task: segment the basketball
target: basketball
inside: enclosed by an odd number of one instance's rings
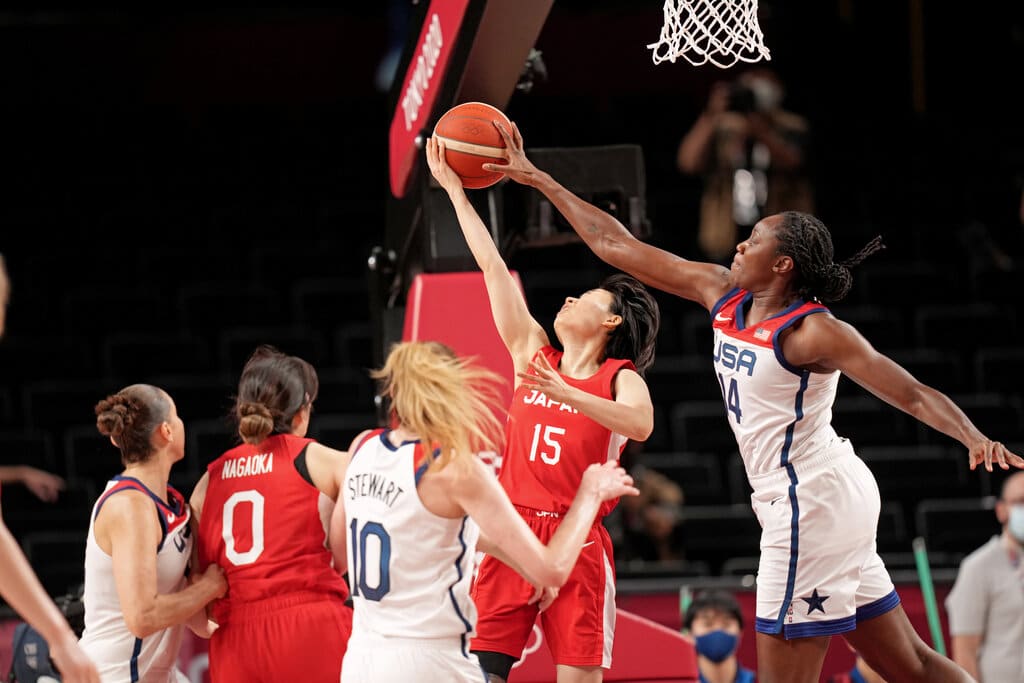
[[[512,129],[510,121],[502,111],[490,105],[480,102],[467,102],[456,105],[443,114],[435,126],[433,135],[445,144],[445,158],[448,164],[462,180],[463,187],[471,189],[486,188],[496,183],[503,177],[503,173],[484,170],[481,166],[486,163],[505,163],[505,143],[492,121],[497,120],[503,123],[508,131]]]

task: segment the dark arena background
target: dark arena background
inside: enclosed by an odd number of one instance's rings
[[[53,597],[79,585],[89,509],[108,478],[119,470],[118,453],[95,431],[93,404],[126,384],[149,381],[169,390],[185,420],[188,446],[172,482],[186,492],[233,438],[225,418],[243,360],[258,343],[270,343],[313,362],[322,380],[310,435],[338,448],[380,419],[367,371],[402,334],[408,288],[416,274],[474,270],[442,192],[431,185],[421,150],[409,147],[404,192],[395,193],[393,119],[403,111],[403,77],[416,66],[418,38],[432,2],[380,1],[336,8],[157,10],[24,7],[0,9],[0,108],[4,177],[0,203],[0,247],[13,280],[5,337],[0,344],[0,465],[31,465],[64,476],[68,486],[55,503],[42,503],[17,483],[3,487],[3,516]],[[1024,62],[1024,20],[1019,4],[761,0],[760,18],[773,69],[785,85],[784,106],[810,122],[807,163],[817,214],[830,227],[840,258],[881,234],[888,248],[855,269],[853,291],[832,309],[919,378],[951,395],[984,432],[1024,453],[1022,265],[1024,261],[1024,134],[1020,114],[1020,72]],[[441,113],[459,101],[487,100],[517,122],[534,163],[617,217],[645,240],[696,260],[702,181],[676,167],[679,141],[701,113],[712,85],[743,70],[650,60],[662,23],[661,2],[451,0],[465,15],[446,69],[416,113],[408,138],[430,130]],[[658,293],[663,315],[655,364],[648,377],[656,409],[654,435],[626,452],[630,466],[658,471],[683,490],[668,547],[655,548],[641,526],[616,512],[606,521],[616,543],[619,608],[678,630],[680,597],[713,585],[735,590],[751,624],[759,529],[749,505],[749,490],[710,365],[707,314],[698,306]],[[924,427],[843,379],[835,407],[835,429],[852,440],[878,480],[884,502],[877,541],[916,628],[933,643],[911,541],[924,538],[943,629],[943,601],[962,558],[1000,530],[992,509],[1003,473],[970,472],[960,444]],[[536,197],[509,182],[471,193],[522,284],[533,313],[548,327],[564,296],[592,288],[608,271]],[[836,638],[824,674],[848,668],[851,655]],[[5,610],[0,666],[6,672],[15,613]],[[739,653],[743,664],[755,666],[753,628],[748,628]]]

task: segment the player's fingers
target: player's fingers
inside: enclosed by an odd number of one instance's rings
[[[993,442],[992,446],[993,450],[993,458],[995,462],[1001,468],[1005,470],[1009,467],[1006,461],[1005,447],[999,442]]]
[[[522,148],[523,144],[522,136],[517,125],[513,120],[512,125],[512,137],[515,144],[515,147],[517,150]]]
[[[492,122],[505,142],[507,147],[510,146],[513,141],[512,135],[505,127],[503,123],[496,119],[492,121]]]
[[[991,472],[993,471],[992,466],[993,450],[994,444],[991,442],[987,442],[984,447],[984,462],[986,471]]]

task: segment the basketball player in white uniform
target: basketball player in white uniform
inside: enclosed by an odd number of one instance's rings
[[[85,626],[80,644],[98,666],[103,683],[188,683],[176,666],[183,625],[192,618],[195,632],[207,636],[204,605],[225,593],[226,586],[221,569],[213,564],[189,586],[186,575],[193,548],[191,513],[182,495],[167,484],[171,465],[183,456],[184,428],[171,398],[160,389],[149,385],[132,385],[101,401],[96,408],[98,429],[120,448],[125,471],[111,480],[93,507],[85,552],[84,616]]]
[[[341,682],[405,683],[411,679],[485,683],[485,675],[469,646],[477,615],[469,593],[476,545],[510,564],[537,586],[561,586],[568,578],[602,502],[623,495],[638,495],[630,477],[612,462],[593,466],[585,472],[577,497],[547,547],[541,543],[517,513],[492,472],[474,453],[492,449],[501,429],[492,405],[481,397],[483,386],[495,380],[489,372],[457,358],[447,347],[435,342],[407,342],[394,347],[383,369],[374,373],[392,401],[393,429],[367,431],[357,437],[343,463],[343,486],[331,520],[330,543],[339,572],[347,569],[354,605],[353,631],[342,666]],[[453,444],[452,448],[429,448],[423,444]]]
[[[877,239],[846,262],[835,263],[831,234],[819,219],[804,213],[789,211],[763,218],[737,247],[731,266],[692,262],[637,240],[616,218],[572,194],[525,158],[520,131],[500,128],[508,153],[508,165],[485,165],[486,170],[503,170],[510,179],[535,187],[549,199],[599,258],[650,285],[700,304],[710,311],[715,334],[714,365],[725,405],[753,490],[753,506],[763,528],[758,582],[757,617],[758,679],[763,683],[810,683],[818,680],[831,635],[841,634],[884,679],[934,683],[971,680],[964,670],[926,645],[910,624],[874,546],[880,502],[875,479],[847,441],[837,436],[829,424],[840,371],[885,401],[960,442],[967,451],[970,467],[1024,467],[1024,460],[981,432],[946,395],[919,382],[895,362],[875,350],[853,327],[834,318],[818,301],[839,301],[852,287],[850,268],[882,246]]]

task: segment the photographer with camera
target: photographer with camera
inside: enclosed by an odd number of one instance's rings
[[[713,85],[706,107],[679,144],[676,164],[683,173],[702,176],[704,183],[702,198],[698,246],[710,260],[719,261],[731,259],[738,239],[738,226],[743,226],[742,235],[762,217],[786,210],[813,212],[813,195],[806,171],[809,125],[805,118],[782,108],[784,86],[775,72],[762,66],[741,73],[733,82],[720,82]]]

